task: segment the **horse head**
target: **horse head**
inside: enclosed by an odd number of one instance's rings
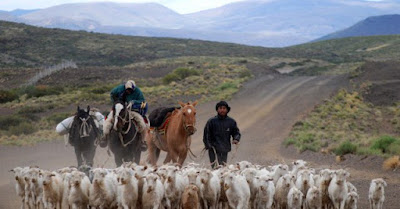
[[[89,111],[90,113],[90,106],[88,106],[86,112],[83,108],[82,110],[78,105],[77,109],[77,113],[76,114],[77,118],[82,119],[80,120],[85,120],[90,116]]]
[[[115,131],[121,131],[127,119],[127,114],[129,114],[127,110],[126,105],[122,102],[116,102],[114,105],[113,110],[114,116],[113,114],[114,121],[114,125],[113,127]]]
[[[189,135],[193,135],[196,131],[195,125],[196,123],[196,110],[195,106],[196,106],[198,102],[196,101],[192,103],[188,102],[188,103],[179,102],[179,103],[181,106],[182,115],[183,121],[183,125],[185,130]]]

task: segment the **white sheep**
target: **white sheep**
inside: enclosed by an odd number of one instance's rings
[[[329,196],[332,201],[333,204],[335,209],[344,209],[345,203],[347,198],[348,190],[346,179],[351,175],[346,171],[342,169],[341,169],[334,171],[334,175],[329,185],[328,190]]]
[[[303,170],[301,169],[306,169],[307,162],[302,160],[297,160],[293,162],[292,161],[293,168],[292,166],[291,174],[295,176],[297,176],[298,171]]]
[[[59,208],[63,207],[62,206],[63,194],[63,184],[62,177],[56,172],[52,172],[46,171],[41,175],[43,175],[43,179],[42,183],[43,187],[43,200],[45,208],[56,208],[58,204]]]
[[[304,196],[302,192],[298,189],[296,187],[292,187],[289,192],[287,196],[288,202],[287,201],[288,208],[293,209],[300,209],[302,208],[303,196]]]
[[[214,173],[209,170],[204,169],[200,171],[198,178],[199,178],[201,183],[200,190],[200,195],[201,193],[204,208],[210,208],[215,209],[217,208],[220,195],[221,188],[220,185],[220,180],[217,174]]]
[[[236,174],[232,172],[230,172],[225,176],[224,183],[224,187],[225,193],[227,197],[230,208],[246,209],[249,207],[250,193],[250,188],[244,176]]]
[[[355,192],[352,192],[348,193],[348,196],[346,200],[345,209],[357,209],[357,204],[359,197],[357,193]]]
[[[315,186],[312,186],[308,191],[306,195],[305,204],[305,208],[310,209],[321,209],[322,207],[322,199],[321,192],[319,188]]]
[[[273,178],[269,176],[257,176],[256,179],[257,184],[256,189],[257,189],[255,199],[255,208],[260,209],[271,209],[273,203],[273,199],[275,192],[275,187],[273,182]]]
[[[24,180],[25,175],[29,168],[27,167],[16,167],[12,169],[11,168],[10,172],[13,172],[16,182],[15,187],[17,195],[21,198],[21,202],[22,202],[21,208],[25,208],[25,178]]]
[[[245,168],[241,173],[246,179],[247,183],[248,182],[250,189],[250,204],[253,209],[255,202],[255,198],[257,190],[256,176],[258,175],[258,171],[256,168],[250,167],[252,168]]]
[[[117,173],[117,180],[119,184],[118,187],[118,201],[119,205],[123,207],[125,209],[129,209],[136,208],[136,206],[138,198],[138,181],[134,175],[134,173],[132,169],[128,168],[124,168]]]
[[[155,174],[152,174],[152,173],[147,175],[144,179],[143,189],[142,202],[142,208],[145,209],[159,209],[161,205],[161,202],[164,197],[164,189],[159,177]]]
[[[278,208],[286,208],[288,201],[287,196],[288,198],[288,194],[291,188],[295,186],[294,181],[294,176],[293,176],[290,174],[286,174],[280,178],[279,179],[276,185],[276,188],[274,198],[275,206]]]
[[[178,208],[180,204],[182,194],[186,185],[188,185],[188,181],[187,176],[184,176],[179,173],[179,168],[175,166],[169,166],[167,169],[167,178],[164,184],[165,193],[167,208]]]
[[[313,174],[308,169],[304,169],[299,171],[298,171],[295,185],[303,194],[307,194],[308,190],[313,186],[314,186],[314,181]],[[305,196],[303,196],[303,204],[305,204]],[[303,207],[305,207],[304,205]]]
[[[42,180],[43,182],[43,177],[41,174],[42,171],[38,168],[33,168],[29,170],[29,175],[31,179],[30,186],[30,192],[31,192],[34,205],[34,208],[39,208],[43,206],[43,187]]]
[[[68,202],[72,209],[85,208],[87,208],[89,204],[89,198],[90,182],[89,178],[85,175],[85,173],[78,171],[73,171],[71,174],[70,185],[70,189],[68,197]]]
[[[320,171],[318,180],[314,183],[316,183],[315,185],[320,189],[321,193],[322,204],[323,208],[327,209],[333,207],[333,204],[331,198],[330,200],[328,189],[333,176],[333,171],[329,169],[325,169]]]
[[[348,191],[348,193],[353,192],[358,193],[357,189],[351,182],[347,181]]]
[[[385,194],[384,189],[387,185],[387,183],[381,178],[376,178],[378,179],[373,179],[371,182],[369,190],[369,197],[368,195],[370,205],[370,209],[382,209],[383,203],[385,199]]]
[[[272,176],[274,180],[274,183],[276,186],[279,179],[280,178],[286,174],[289,173],[289,167],[287,165],[283,164],[279,164],[271,167],[272,171]]]
[[[93,182],[90,188],[90,192],[89,202],[92,207],[96,207],[111,208],[117,206],[117,180],[115,175],[113,172],[109,172],[105,169],[101,168],[96,168],[92,170],[94,175]]]

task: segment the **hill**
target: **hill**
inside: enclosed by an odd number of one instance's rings
[[[322,37],[317,41],[325,40],[343,38],[347,37],[364,36],[388,35],[400,34],[400,15],[396,14],[394,15],[386,15],[369,17],[361,21],[350,27],[340,31]]]
[[[235,57],[257,56],[262,57],[274,52],[276,50],[259,47],[252,47],[235,44],[193,40],[189,39],[157,38],[139,37],[93,33],[82,31],[72,31],[60,29],[50,29],[31,26],[9,22],[0,21],[0,67],[13,66],[30,67],[46,65],[52,65],[63,60],[72,60],[81,66],[121,66],[137,62],[162,58],[185,56],[237,56]]]
[[[121,3],[99,2],[64,4],[34,11],[14,11],[9,14],[14,15],[20,21],[32,25],[53,28],[58,28],[128,35],[143,35],[151,37],[166,37],[200,39],[204,40],[228,42],[251,45],[274,47],[283,47],[307,42],[347,27],[359,21],[372,15],[395,14],[400,8],[400,3],[383,1],[375,2],[360,0],[341,1],[327,0],[305,0],[301,1],[283,0],[246,0],[191,14],[179,14],[161,4],[151,3]],[[146,33],[135,32],[137,28],[145,29]]]

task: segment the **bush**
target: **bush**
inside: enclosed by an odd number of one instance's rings
[[[18,99],[18,95],[15,93],[11,91],[4,90],[0,90],[0,103],[4,103],[12,101]]]
[[[45,111],[45,107],[41,106],[24,106],[19,109],[17,113],[20,114],[27,114],[40,113]]]
[[[250,70],[246,69],[246,70],[240,72],[239,75],[240,78],[251,77],[252,74],[251,74]]]
[[[59,123],[63,120],[69,117],[70,116],[72,116],[72,114],[67,112],[62,112],[64,113],[55,113],[47,117],[46,120],[52,124],[57,124]]]
[[[219,88],[217,89],[222,91],[228,89],[235,89],[236,87],[236,85],[235,84],[230,82],[227,82],[222,84],[218,87]]]
[[[22,88],[20,93],[22,94],[26,94],[28,99],[29,98],[36,97],[40,97],[50,95],[57,95],[59,94],[64,90],[60,87],[50,87],[46,85],[39,85],[37,86],[29,86]]]
[[[23,122],[19,124],[18,125],[9,127],[9,133],[10,135],[14,135],[19,136],[17,135],[25,134],[25,135],[33,133],[37,131],[37,128],[31,123],[25,122]]]
[[[357,145],[354,144],[349,141],[344,141],[346,142],[342,142],[338,148],[334,151],[336,155],[355,154],[357,150]]]
[[[183,68],[177,68],[170,73],[163,77],[163,83],[168,84],[173,81],[177,81],[182,80],[186,78],[191,76],[200,75],[200,74],[197,70],[193,69]]]
[[[18,126],[18,125],[27,120],[23,117],[18,115],[10,115],[6,116],[0,116],[0,130],[8,130],[10,126],[11,127],[14,126]]]
[[[389,145],[390,147],[393,143],[398,141],[399,140],[394,137],[390,136],[382,136],[376,140],[372,143],[371,149],[379,150],[383,153],[387,153],[389,150]]]

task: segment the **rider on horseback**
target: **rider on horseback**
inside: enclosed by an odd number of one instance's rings
[[[145,101],[142,91],[138,88],[133,80],[129,80],[124,84],[119,85],[113,89],[110,94],[111,100],[114,103],[118,101],[129,104],[131,108],[130,110],[134,111],[138,113],[142,116],[145,123],[148,124],[148,120],[146,114],[148,109],[148,105]],[[104,129],[104,133],[105,139],[112,128],[112,119],[113,111],[111,111],[105,122]],[[142,148],[146,150],[146,144],[144,141],[144,134],[146,133],[141,133],[142,137]]]
[[[124,84],[122,84],[116,87],[112,90],[110,94],[112,102],[114,103],[117,101],[121,101],[127,103],[132,103],[132,110],[137,112],[143,116],[147,113],[148,106],[143,95],[142,91],[138,88],[133,80],[129,80]],[[147,122],[145,117],[144,117],[146,124]]]

